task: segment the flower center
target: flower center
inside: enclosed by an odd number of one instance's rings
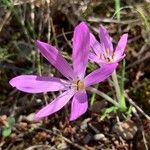
[[[76,82],[72,84],[72,86],[75,90],[79,91],[85,89],[84,82],[81,80],[77,80]]]
[[[110,51],[107,47],[105,51],[106,53],[107,54],[101,53],[100,52],[100,56],[99,56],[101,60],[105,60],[107,62],[112,62],[114,58],[114,53],[112,53],[111,57],[110,55]]]
[[[80,80],[78,80],[77,83],[77,90],[83,90],[84,88],[84,82]]]

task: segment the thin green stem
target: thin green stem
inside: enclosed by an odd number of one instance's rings
[[[126,105],[125,99],[123,95],[122,94],[124,93],[121,93],[121,89],[119,85],[117,76],[116,71],[116,69],[112,74],[112,78],[114,85],[115,89],[118,102],[120,106],[119,107],[120,111],[124,111],[122,112],[126,111],[127,108]]]
[[[115,13],[117,16],[117,20],[120,21],[120,0],[115,0]]]
[[[88,87],[87,90],[93,93],[95,93],[100,96],[103,97],[103,98],[117,107],[120,107],[120,105],[114,100],[106,94],[100,91],[95,88],[91,87]]]
[[[121,97],[121,93],[120,88],[117,77],[116,70],[112,73],[112,78],[114,85],[116,93],[117,99],[119,101]]]
[[[125,75],[125,58],[122,63],[121,77],[121,82],[120,86],[121,90],[121,95],[124,95],[124,89]]]
[[[42,74],[41,63],[40,53],[38,51],[37,53],[37,66],[39,75],[41,75]]]
[[[90,103],[90,109],[92,107],[95,101],[96,93],[93,93],[92,96]],[[95,86],[97,87],[95,87],[97,90],[99,85],[99,84]]]

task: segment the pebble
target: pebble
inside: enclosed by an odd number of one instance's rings
[[[33,113],[29,114],[26,118],[26,120],[31,122],[35,119],[34,118],[35,113]]]
[[[106,139],[105,135],[100,133],[99,134],[95,134],[94,136],[94,140],[99,141],[97,140],[105,141]]]
[[[138,130],[138,129],[134,122],[130,120],[126,120],[128,121],[120,122],[119,124],[115,124],[113,128],[113,131],[123,138],[125,140],[132,140],[133,139],[135,135]]]
[[[88,118],[86,119],[82,122],[80,127],[82,131],[83,130],[86,130],[88,126],[88,122],[91,121],[91,118]]]
[[[57,147],[58,149],[63,150],[68,148],[67,144],[64,142],[62,143],[60,143]]]
[[[42,103],[42,100],[40,99],[36,99],[37,104],[38,103]]]
[[[92,140],[93,136],[90,132],[89,134],[86,135],[83,141],[85,145],[86,144],[87,144]]]

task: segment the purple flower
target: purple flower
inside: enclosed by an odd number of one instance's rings
[[[52,77],[44,77],[33,75],[24,75],[18,76],[10,80],[10,84],[15,87],[19,90],[30,93],[36,93],[52,91],[56,91],[63,90],[64,92],[50,103],[44,107],[35,115],[35,119],[39,119],[46,116],[50,115],[58,111],[72,98],[71,109],[70,121],[75,120],[87,111],[88,105],[87,97],[86,88],[94,84],[96,84],[104,80],[110,76],[112,72],[117,66],[117,64],[111,64],[105,67],[102,67],[85,76],[86,66],[87,66],[90,44],[90,36],[89,29],[83,21],[75,28],[73,38],[73,53],[72,57],[73,63],[73,69],[70,65],[62,56],[58,50],[54,47],[46,43],[39,41],[36,42],[37,47],[39,48],[41,53],[62,75],[69,80],[65,80],[60,78]]]
[[[115,52],[113,48],[112,41],[112,40],[107,31],[105,27],[103,26],[101,26],[99,30],[99,35],[100,41],[99,43],[91,32],[90,35],[90,47],[92,48],[93,52],[90,52],[89,57],[90,60],[95,62],[99,64],[100,65],[105,64],[116,63],[122,60],[125,56],[124,52],[127,42],[128,34],[123,34],[120,39],[115,50]]]

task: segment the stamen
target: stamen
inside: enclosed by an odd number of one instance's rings
[[[77,83],[77,90],[83,90],[84,88],[84,82],[80,80],[78,80]]]
[[[114,58],[114,53],[113,51],[112,58],[113,60]]]
[[[104,54],[100,53],[100,59],[103,59],[103,55]]]
[[[71,84],[71,86],[73,89],[78,91],[81,90],[85,89],[84,82],[80,80],[79,80],[75,81],[75,82]]]
[[[108,55],[110,52],[109,48],[105,48],[107,49],[105,50]]]

